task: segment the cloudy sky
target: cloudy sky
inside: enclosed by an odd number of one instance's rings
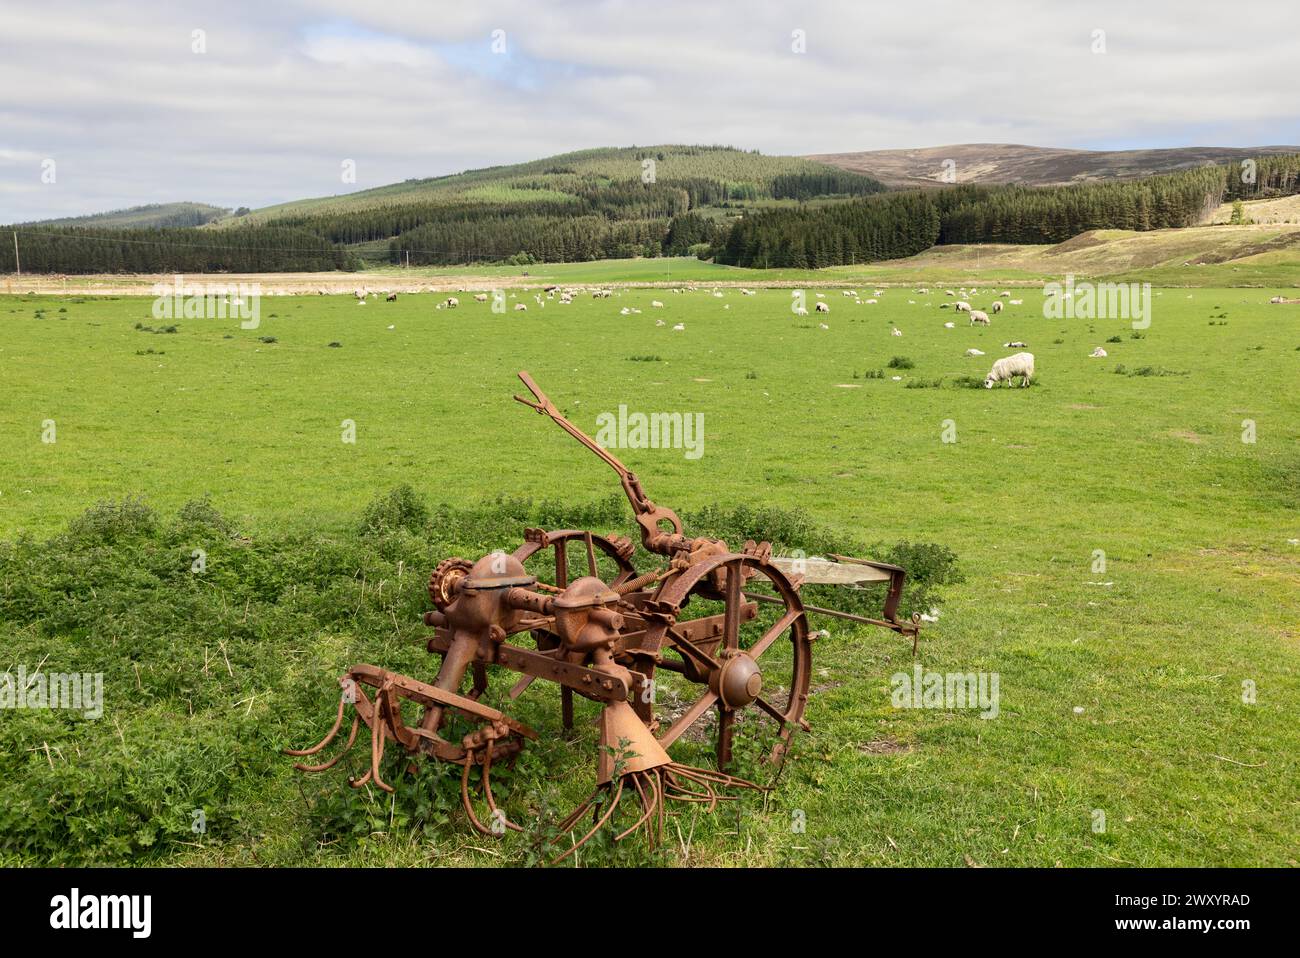
[[[1086,148],[1198,145],[1253,146],[1300,142],[1297,42],[1300,7],[1294,0],[1048,3],[1041,0],[792,2],[679,0],[461,0],[454,2],[300,0],[196,2],[0,0],[0,223],[178,200],[251,207],[598,146],[664,143],[721,143],[786,155],[995,141]],[[342,182],[343,161],[355,161],[356,185]]]

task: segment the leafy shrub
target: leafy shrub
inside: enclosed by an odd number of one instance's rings
[[[915,364],[910,358],[903,356],[893,356],[886,365],[890,368],[904,370],[914,368]]]
[[[401,484],[388,492],[373,499],[364,511],[361,526],[362,533],[382,533],[403,529],[414,533],[428,524],[430,516],[427,504],[409,484]]]
[[[157,518],[153,510],[140,499],[129,496],[119,502],[103,501],[88,509],[80,516],[70,522],[68,534],[75,541],[110,544],[124,537],[149,536],[157,528]]]

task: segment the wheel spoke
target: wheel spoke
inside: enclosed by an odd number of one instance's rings
[[[724,771],[730,766],[732,759],[732,747],[735,717],[736,714],[734,710],[726,708],[719,702],[719,712],[718,735],[716,753],[717,766],[719,771]]]
[[[568,583],[567,542],[562,540],[555,544],[555,558],[556,580],[555,584],[562,589],[567,587]]]
[[[674,742],[718,700],[718,696],[709,690],[686,711],[659,740],[660,746],[667,748]]]
[[[794,623],[803,613],[802,609],[790,609],[748,650],[748,654],[754,659],[758,659],[768,647]]]
[[[724,621],[722,643],[725,648],[734,650],[738,648],[741,604],[742,604],[741,588],[744,576],[743,563],[736,561],[726,567],[726,579]]]
[[[760,696],[754,700],[754,704],[765,712],[782,725],[786,724],[787,720],[784,714],[778,709],[764,698]]]

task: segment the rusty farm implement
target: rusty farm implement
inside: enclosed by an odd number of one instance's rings
[[[498,805],[491,786],[491,768],[514,760],[538,732],[483,702],[490,666],[520,673],[508,698],[514,700],[536,679],[559,685],[562,726],[573,727],[575,695],[600,705],[600,739],[594,790],[559,826],[559,836],[571,836],[558,862],[608,824],[620,839],[644,827],[652,844],[660,836],[669,803],[691,803],[710,808],[735,797],[734,790],[763,787],[730,774],[735,736],[770,722],[772,762],[782,760],[794,731],[806,730],[813,638],[807,616],[828,615],[883,627],[915,641],[920,624],[897,618],[905,571],[897,566],[840,556],[817,560],[774,557],[769,542],[746,541],[737,551],[720,539],[687,536],[676,512],[650,501],[634,473],[565,418],[525,371],[519,376],[535,398],[514,398],[549,418],[613,468],[631,505],[644,550],[662,561],[643,572],[633,566],[635,547],[630,538],[581,530],[525,529],[524,540],[512,553],[497,551],[472,562],[453,557],[440,562],[429,579],[428,649],[442,660],[431,683],[369,665],[357,664],[340,679],[342,690],[334,725],[319,745],[287,753],[302,757],[318,755],[338,737],[351,708],[351,724],[342,750],[321,764],[298,763],[301,771],[324,771],[339,762],[365,725],[370,747],[370,767],[350,784],[393,790],[380,771],[389,742],[413,759],[422,755],[461,766],[461,795],[470,823],[485,835],[521,829]],[[878,619],[803,604],[799,591],[805,582],[886,585],[884,611]],[[668,750],[690,733],[697,743],[712,714],[715,768],[675,762]],[[490,820],[481,820],[470,796],[474,769]],[[443,737],[454,716],[473,729],[462,736]]]

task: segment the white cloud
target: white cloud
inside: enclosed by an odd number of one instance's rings
[[[1300,16],[1292,0],[1260,0],[1250,6],[1249,21],[1269,28],[1242,30],[1231,6],[1103,1],[1077,7],[1005,0],[928,0],[923,4],[625,2],[489,0],[473,4],[331,0],[286,2],[65,3],[23,6],[0,0],[0,223],[177,199],[254,206],[602,145],[666,142],[722,142],[772,153],[812,153],[972,142],[1017,142],[1059,146],[1276,144],[1300,141],[1292,47]],[[40,160],[58,159],[58,183],[40,183]],[[342,159],[357,161],[356,186],[340,182]],[[1093,29],[1106,30],[1107,54],[1090,53]],[[492,30],[505,30],[507,54],[492,53]],[[194,29],[206,31],[207,53],[190,51]],[[795,28],[806,33],[807,53],[790,51]]]

